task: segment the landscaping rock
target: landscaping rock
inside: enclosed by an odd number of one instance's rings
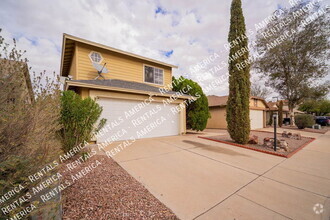
[[[272,138],[266,137],[264,139],[263,146],[268,148],[272,148],[273,146],[274,145],[272,140],[270,139]]]
[[[288,143],[284,140],[282,138],[280,141],[279,147],[285,150],[286,151],[290,150],[289,149]]]
[[[252,136],[250,136],[249,139],[248,144],[258,144],[258,136],[254,135]]]
[[[291,133],[293,132],[288,132],[287,135],[288,138],[291,138],[293,134]]]
[[[283,137],[287,137],[288,135],[287,136],[287,131],[283,131],[282,136]]]
[[[156,198],[140,183],[111,158],[102,155],[96,155],[79,165],[74,169],[62,173],[63,177],[63,182],[68,181],[72,182],[72,175],[76,175],[84,169],[94,163],[94,166],[97,159],[101,164],[94,169],[82,178],[75,182],[69,187],[62,191],[63,195],[63,220],[80,219],[88,220],[93,219],[178,219],[173,212],[169,209]]]
[[[269,148],[273,148],[273,143],[271,142],[267,142],[263,144],[263,146]]]
[[[270,138],[269,137],[265,137],[264,140],[264,142],[269,142],[270,140]]]
[[[296,140],[301,140],[302,138],[301,139],[301,134],[299,133],[293,133],[292,138]]]

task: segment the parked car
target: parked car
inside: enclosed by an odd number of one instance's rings
[[[315,119],[316,124],[318,124],[322,126],[329,126],[330,124],[330,117],[324,116],[316,116]]]
[[[284,118],[283,121],[284,126],[285,125],[289,125],[291,121],[291,119],[289,118]]]

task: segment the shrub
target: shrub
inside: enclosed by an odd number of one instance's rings
[[[84,99],[82,99],[79,95],[72,91],[66,91],[62,93],[61,100],[61,114],[60,121],[62,128],[60,131],[60,135],[62,142],[62,148],[64,152],[67,152],[85,141],[90,141],[95,130],[94,126],[100,116],[102,112],[102,108],[93,100],[89,97]],[[105,124],[105,119],[102,119],[97,127],[98,129]]]
[[[188,129],[196,130],[197,131],[201,131],[205,129],[206,127],[208,118],[210,118],[210,115],[208,106],[208,102],[207,98],[202,89],[197,83],[189,79],[187,79],[181,76],[181,77],[177,79],[173,76],[172,79],[173,91],[180,91],[185,92],[183,91],[187,90],[186,94],[191,95],[197,97],[197,100],[189,104],[186,108],[186,125]]]
[[[272,126],[273,124],[273,111],[270,112],[270,117],[268,123],[268,125]]]
[[[31,83],[27,64],[28,60],[22,58],[24,53],[16,49],[15,39],[12,45],[6,44],[4,38],[0,36],[0,194],[3,195],[20,184],[25,186],[25,189],[15,194],[9,199],[0,204],[2,208],[14,202],[30,191],[31,187],[39,183],[45,179],[38,180],[32,183],[26,178],[30,175],[40,171],[47,164],[57,158],[60,152],[60,142],[57,137],[56,133],[60,128],[59,120],[60,112],[60,92],[56,76],[46,78],[46,71],[37,76],[36,74]],[[27,200],[20,208],[13,209],[10,214],[0,211],[0,219],[9,219],[23,207],[29,205],[31,201]],[[36,207],[40,210],[42,203]],[[9,52],[6,48],[12,48]]]
[[[307,127],[310,127],[315,123],[314,118],[312,115],[304,114],[298,114],[300,115],[295,115],[295,122],[296,126],[300,129],[303,129]]]

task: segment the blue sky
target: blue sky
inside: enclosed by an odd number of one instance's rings
[[[206,82],[211,82],[226,72],[226,70],[221,71],[214,74],[206,72],[190,73],[190,68],[216,52],[221,56],[214,63],[210,64],[210,68],[223,60],[227,60],[228,55],[223,45],[227,42],[229,23],[230,0],[221,1],[215,0],[196,1],[157,0],[136,1],[132,0],[82,1],[73,0],[43,1],[39,0],[27,1],[19,0],[15,1],[7,0],[0,0],[0,26],[3,30],[1,34],[8,39],[17,38],[19,48],[27,50],[26,56],[30,59],[29,65],[36,71],[46,70],[50,72],[59,72],[62,41],[62,34],[66,33],[148,57],[177,65],[180,67],[174,70],[174,76],[184,75],[194,80],[200,75],[205,75]],[[288,1],[282,0],[257,0],[251,1],[243,0],[243,7],[247,28],[254,28],[254,24],[259,23],[280,6],[284,7],[288,6]],[[217,95],[226,95],[228,86],[225,82],[224,85],[211,92]]]

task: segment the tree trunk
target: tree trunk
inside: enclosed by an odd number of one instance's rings
[[[294,124],[294,114],[293,107],[289,107],[290,121],[290,125],[293,126]]]

